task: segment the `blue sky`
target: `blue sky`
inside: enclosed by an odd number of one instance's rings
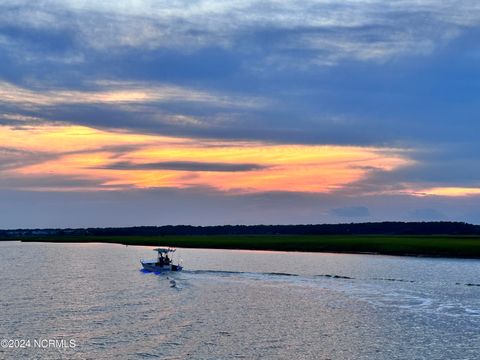
[[[258,223],[310,223],[397,220],[456,220],[480,223],[480,146],[478,140],[480,105],[480,45],[480,4],[475,1],[193,1],[71,1],[0,1],[0,154],[0,186],[2,219],[0,227],[109,226],[176,223],[191,224]],[[47,140],[47,134],[70,134],[81,129],[84,146]],[[221,152],[194,153],[220,146]],[[294,177],[296,166],[302,169],[296,183]],[[273,159],[263,153],[281,153]]]

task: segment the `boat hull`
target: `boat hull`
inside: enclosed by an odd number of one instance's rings
[[[173,264],[160,266],[155,263],[157,262],[151,261],[141,261],[141,263],[144,269],[148,271],[155,272],[177,272],[182,270],[183,268],[181,265],[177,264]]]

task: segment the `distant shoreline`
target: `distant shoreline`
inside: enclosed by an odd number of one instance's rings
[[[79,243],[112,243],[136,246],[167,246],[193,248],[243,250],[281,251],[302,252],[319,252],[402,256],[480,259],[480,236],[448,235],[320,235],[219,235],[207,236],[203,235],[187,236],[176,236],[171,236],[59,236],[0,238],[0,240],[8,241],[17,240],[24,242]]]

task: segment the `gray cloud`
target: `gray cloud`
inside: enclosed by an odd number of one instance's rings
[[[441,67],[466,54],[476,42],[480,8],[476,2],[404,1],[386,4],[382,1],[319,2],[315,1],[274,3],[257,1],[225,2],[204,1],[201,7],[189,2],[160,2],[142,1],[126,8],[114,2],[79,2],[73,1],[48,1],[39,6],[23,1],[0,5],[0,50],[5,56],[0,76],[54,98],[63,91],[125,89],[125,82],[135,87],[142,83],[153,90],[168,85],[178,88],[197,86],[197,97],[186,94],[143,103],[103,103],[91,95],[89,103],[73,101],[76,96],[70,96],[70,102],[32,108],[28,115],[52,121],[63,121],[105,128],[116,128],[183,136],[266,140],[279,142],[372,145],[387,146],[397,142],[409,145],[417,141],[453,138],[459,141],[474,136],[461,130],[473,123],[472,114],[478,113],[478,99],[462,100],[459,108],[454,100],[445,104],[442,84],[454,87],[455,97],[463,94],[458,84],[477,84],[474,71],[463,63],[446,71]],[[25,113],[25,104],[12,105],[4,103],[0,106]],[[466,78],[462,72],[468,72],[469,82],[451,80]],[[265,100],[265,107],[254,106],[259,99]],[[109,79],[101,87],[97,79]],[[472,57],[466,65],[478,63]],[[476,94],[475,87],[467,93]]]
[[[395,193],[419,189],[419,190],[438,187],[453,187],[480,188],[480,160],[477,156],[479,149],[477,144],[466,144],[460,147],[450,144],[446,145],[438,144],[436,149],[412,151],[408,154],[415,162],[391,170],[384,170],[376,168],[363,168],[367,174],[361,179],[346,186],[338,192],[352,195],[356,194]]]
[[[148,163],[134,163],[126,161],[120,161],[118,162],[114,162],[102,167],[102,169],[123,170],[166,170],[189,171],[233,172],[239,172],[259,170],[267,168],[267,166],[256,164],[240,163],[240,164],[204,162],[182,161],[171,161]]]
[[[132,4],[127,8],[114,2],[103,2],[47,1],[37,6],[29,2],[18,1],[16,6],[4,5],[0,19],[3,24],[6,39],[20,40],[36,46],[40,32],[49,44],[57,44],[52,50],[62,50],[75,55],[69,44],[78,43],[91,49],[111,51],[124,48],[158,48],[195,49],[212,46],[250,48],[251,41],[245,41],[245,37],[254,34],[260,38],[267,28],[272,35],[264,34],[265,43],[275,48],[273,55],[286,55],[293,50],[305,49],[313,52],[313,62],[328,64],[351,57],[366,60],[391,58],[399,54],[430,51],[435,41],[454,36],[457,29],[478,23],[478,14],[480,10],[474,1],[464,1],[460,3],[452,1],[437,2],[433,1],[404,1],[386,4],[382,1],[345,1],[341,3],[330,1],[320,2],[311,0],[301,2],[287,1],[280,3],[254,0],[222,2],[214,1],[203,1],[202,6],[186,1],[175,2],[167,1],[144,1]],[[20,16],[29,33],[15,27]],[[76,41],[65,41],[66,35]],[[276,41],[283,31],[282,41]]]
[[[12,170],[13,169],[35,164],[45,161],[48,161],[56,156],[48,153],[43,153],[21,150],[13,148],[5,147],[0,147],[0,171]]]
[[[41,163],[57,159],[66,156],[78,154],[85,154],[103,152],[108,152],[111,159],[117,158],[127,153],[146,145],[144,144],[136,145],[109,145],[78,150],[52,152],[30,151],[18,149],[10,147],[0,147],[0,171],[5,171],[17,169],[32,165],[37,165]]]
[[[0,178],[0,189],[34,190],[35,191],[67,191],[73,189],[89,189],[89,188],[97,190],[100,188],[108,189],[108,186],[103,185],[102,179],[98,179],[84,178],[76,176],[60,175],[52,174],[50,175],[30,175],[26,176],[18,175],[2,175]]]

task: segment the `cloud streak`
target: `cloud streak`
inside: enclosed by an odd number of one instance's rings
[[[188,103],[188,102],[210,104],[214,106],[225,107],[257,107],[261,106],[261,99],[236,99],[225,96],[214,95],[206,92],[174,86],[164,85],[147,86],[146,84],[136,83],[110,82],[100,82],[96,85],[101,88],[96,91],[86,91],[64,90],[41,89],[33,90],[16,86],[7,82],[0,82],[0,96],[3,103],[8,103],[19,104],[23,106],[51,106],[63,104],[109,104],[150,103],[177,102]]]
[[[257,38],[267,37],[271,48],[282,57],[294,50],[307,50],[313,52],[312,63],[330,64],[352,57],[362,60],[381,60],[407,53],[429,53],[435,44],[453,37],[464,27],[478,24],[479,6],[473,1],[401,1],[386,4],[382,1],[345,1],[341,3],[334,1],[304,1],[300,4],[292,1],[279,2],[251,0],[247,1],[181,1],[174,3],[170,1],[140,1],[123,5],[111,1],[99,2],[81,1],[48,1],[37,7],[29,2],[18,1],[16,6],[3,6],[1,21],[12,30],[6,34],[4,41],[20,38],[27,42],[35,41],[35,37],[15,29],[15,19],[22,15],[26,29],[45,32],[44,37],[49,36],[52,43],[61,43],[58,33],[63,32],[74,38],[75,42],[95,50],[111,51],[120,48],[172,48],[190,51],[203,47],[218,46],[226,48],[239,47],[243,50],[252,42],[252,34]]]
[[[108,164],[102,167],[102,169],[121,170],[165,170],[203,172],[203,171],[210,172],[240,172],[260,170],[268,168],[267,166],[256,164],[246,164],[238,163],[234,164],[228,163],[196,162],[190,161],[172,161],[148,163],[134,163],[126,161],[121,161]]]

